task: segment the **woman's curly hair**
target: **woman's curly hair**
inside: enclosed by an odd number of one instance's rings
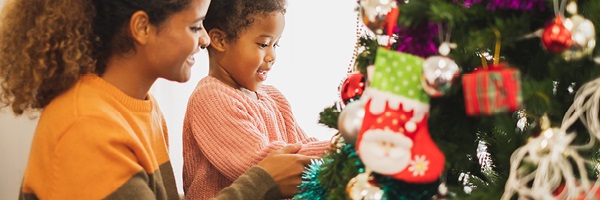
[[[5,5],[1,14],[0,20],[0,108],[8,105],[17,116],[24,112],[42,109],[53,99],[70,88],[80,79],[82,75],[90,73],[103,74],[109,57],[135,51],[133,40],[126,29],[131,16],[138,11],[143,11],[147,13],[151,23],[157,26],[161,25],[169,16],[186,8],[192,0],[36,0],[11,0]]]
[[[94,65],[94,60],[91,55],[93,37],[91,24],[94,13],[93,8],[86,0],[71,0],[67,1],[47,0],[32,1],[28,0],[8,1],[3,9],[0,24],[0,101],[2,107],[10,106],[15,114],[20,115],[25,111],[43,108],[55,97],[69,88],[79,79],[82,74],[93,71]]]
[[[204,23],[204,27],[209,31],[214,28],[224,31],[227,39],[232,40],[236,39],[239,35],[241,33],[251,26],[255,19],[274,12],[280,12],[285,14],[286,10],[286,0],[255,0],[251,1],[241,0],[212,0],[209,7]]]

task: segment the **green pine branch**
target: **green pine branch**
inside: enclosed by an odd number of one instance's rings
[[[484,64],[477,54],[481,52],[487,52],[493,55],[497,44],[494,31],[500,31],[500,61],[520,70],[521,74],[523,108],[528,122],[522,131],[515,126],[519,118],[513,113],[503,113],[490,116],[466,116],[463,90],[459,79],[451,90],[443,97],[430,99],[429,129],[432,138],[446,156],[446,172],[447,184],[455,199],[499,199],[503,192],[504,185],[509,174],[510,158],[515,149],[526,144],[528,139],[539,133],[537,119],[546,113],[552,122],[553,127],[559,127],[564,114],[571,105],[576,91],[584,84],[600,76],[600,65],[594,62],[593,58],[600,57],[600,45],[596,45],[593,54],[580,60],[567,61],[559,54],[548,53],[542,45],[540,37],[532,36],[534,32],[541,30],[554,18],[553,1],[547,0],[545,9],[541,11],[535,10],[526,11],[510,10],[488,10],[485,6],[488,0],[467,8],[451,0],[412,0],[405,4],[400,4],[400,15],[396,24],[402,28],[415,28],[427,23],[438,23],[444,27],[451,27],[450,42],[458,44],[458,48],[452,50],[449,55],[461,68],[463,74],[470,73]],[[358,158],[350,155],[334,153],[326,157],[332,161],[323,169],[320,179],[323,187],[329,189],[328,199],[346,199],[344,187],[340,186],[358,173],[356,163]],[[355,67],[366,76],[366,67],[374,63],[378,45],[374,38],[361,37],[358,42],[361,52],[357,57]],[[590,20],[596,26],[596,40],[600,39],[600,0],[578,0],[579,13]],[[337,127],[338,112],[333,107],[324,110],[321,114],[321,123],[333,128]],[[585,127],[578,122],[570,130],[577,132],[576,144],[589,141]],[[600,150],[582,153],[584,156],[600,163]],[[482,153],[476,149],[486,147],[488,164],[480,162]],[[597,168],[588,168],[590,177],[598,177]],[[600,149],[599,143],[594,149]],[[393,48],[399,44],[391,44]]]

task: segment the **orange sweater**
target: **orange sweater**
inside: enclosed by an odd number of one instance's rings
[[[285,97],[278,90],[271,86],[263,85],[257,92],[259,100],[255,100],[247,96],[240,90],[232,88],[213,77],[208,76],[200,80],[190,98],[184,120],[183,141],[184,164],[183,177],[185,196],[189,199],[207,199],[215,196],[222,189],[228,186],[237,178],[252,166],[256,164],[274,150],[281,148],[288,144],[299,143],[304,144],[299,154],[321,156],[329,146],[329,141],[318,141],[314,138],[309,138],[298,125],[293,116],[292,111]]]
[[[162,114],[153,98],[149,95],[147,100],[138,100],[128,96],[112,85],[95,75],[86,75],[72,88],[52,101],[42,112],[34,137],[21,191],[21,199],[179,199],[168,154],[167,130]]]

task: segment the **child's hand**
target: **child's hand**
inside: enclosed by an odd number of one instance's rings
[[[271,175],[278,185],[282,193],[284,198],[292,198],[299,190],[298,185],[302,182],[301,176],[305,167],[309,164],[311,159],[315,159],[319,157],[307,156],[296,154],[301,148],[301,144],[294,144],[275,151],[270,154],[257,164],[263,168]]]

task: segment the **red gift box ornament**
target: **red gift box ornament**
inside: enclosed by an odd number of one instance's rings
[[[469,74],[463,74],[462,83],[464,94],[466,114],[471,116],[480,115],[491,115],[496,113],[511,112],[520,109],[522,100],[521,83],[521,75],[518,69],[509,67],[507,63],[499,63],[500,55],[500,33],[498,29],[493,29],[496,36],[496,41],[493,64],[489,67],[484,57],[481,57],[483,67],[478,68],[473,72]]]
[[[463,80],[462,84],[464,92],[465,104],[467,115],[489,115],[497,113],[510,112],[516,111],[520,108],[522,100],[521,83],[521,75],[518,69],[507,67],[505,63],[500,63],[502,64],[493,65],[486,69],[484,68],[480,68],[472,73],[463,75]]]

